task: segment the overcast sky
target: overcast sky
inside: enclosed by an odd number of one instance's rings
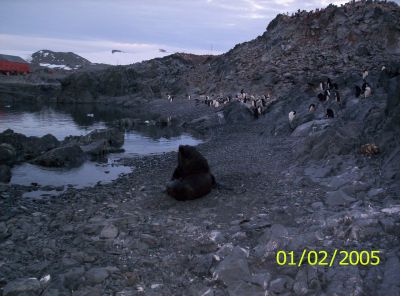
[[[179,51],[183,52],[217,54],[225,52],[232,48],[235,44],[253,39],[264,32],[267,25],[278,13],[291,12],[301,9],[310,10],[326,6],[330,3],[341,4],[348,1],[308,0],[142,0],[79,0],[1,0],[0,21],[0,53],[17,54],[25,58],[30,54],[41,49],[48,49],[56,51],[72,51],[94,62],[102,62],[112,64],[127,64]],[[121,50],[125,53],[110,54],[113,49]],[[168,51],[163,54],[158,50],[162,48]]]

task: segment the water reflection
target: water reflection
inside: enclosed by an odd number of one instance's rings
[[[99,182],[108,182],[114,180],[122,173],[127,173],[131,171],[130,167],[119,166],[114,163],[121,157],[132,157],[140,155],[158,154],[176,150],[180,144],[196,145],[202,141],[176,128],[165,127],[163,128],[149,124],[135,126],[135,130],[125,131],[124,153],[110,154],[106,160],[89,161],[78,168],[71,169],[45,168],[25,163],[14,167],[11,183],[25,185],[37,183],[43,186],[49,185],[54,186],[59,186],[71,184],[77,187],[91,186]],[[108,127],[114,120],[132,116],[131,112],[123,109],[92,105],[52,105],[48,106],[28,105],[12,105],[7,107],[0,102],[0,133],[8,128],[28,136],[42,136],[49,133],[61,140],[70,135],[84,135],[95,129]]]

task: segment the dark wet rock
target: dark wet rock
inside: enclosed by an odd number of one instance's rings
[[[6,165],[0,165],[0,182],[6,183],[10,182],[12,174],[11,171],[10,167]]]
[[[50,167],[75,167],[81,165],[85,161],[85,157],[83,152],[81,148],[77,145],[69,145],[57,148],[56,148],[47,152],[33,160],[33,163],[43,166]]]
[[[91,132],[87,135],[82,137],[82,142],[85,143],[92,143],[93,141],[102,140],[106,140],[108,144],[112,147],[121,147],[124,143],[124,133],[120,131],[117,129],[110,128],[108,129],[98,129]]]
[[[59,141],[52,135],[48,134],[42,137],[33,137],[35,136],[28,137],[19,133],[15,133],[9,129],[0,134],[0,143],[5,143],[10,145],[14,147],[16,154],[16,161],[28,160],[36,157],[45,152],[55,148],[59,146]]]
[[[17,279],[8,283],[4,288],[3,291],[3,296],[19,296],[17,295],[26,296],[34,296],[38,295],[41,291],[41,286],[39,280],[35,278],[20,278],[22,279]]]
[[[99,140],[89,144],[80,146],[83,152],[93,156],[100,156],[106,154],[108,150],[108,145],[106,140]]]
[[[3,143],[4,144],[0,144],[0,165],[3,164],[12,165],[16,160],[16,152],[13,146],[9,144]]]
[[[70,136],[65,138],[64,144],[69,145],[79,145],[84,152],[90,155],[94,156],[98,156],[103,155],[109,153],[119,152],[123,152],[123,149],[119,148],[124,144],[124,133],[116,128],[108,128],[106,129],[97,129],[84,136]]]
[[[227,123],[244,122],[253,120],[254,118],[253,114],[247,106],[239,102],[231,102],[223,108],[223,112],[224,118]]]

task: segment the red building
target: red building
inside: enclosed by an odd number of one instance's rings
[[[0,54],[0,73],[9,74],[26,74],[30,72],[30,68],[28,63],[26,61],[21,58],[17,56],[15,56]]]

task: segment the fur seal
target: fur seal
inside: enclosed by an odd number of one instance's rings
[[[171,181],[167,185],[166,191],[169,195],[180,201],[197,199],[209,193],[212,187],[216,184],[214,176],[210,172],[209,166],[207,161],[194,147],[187,145],[180,145],[178,152],[178,165],[174,171]]]

